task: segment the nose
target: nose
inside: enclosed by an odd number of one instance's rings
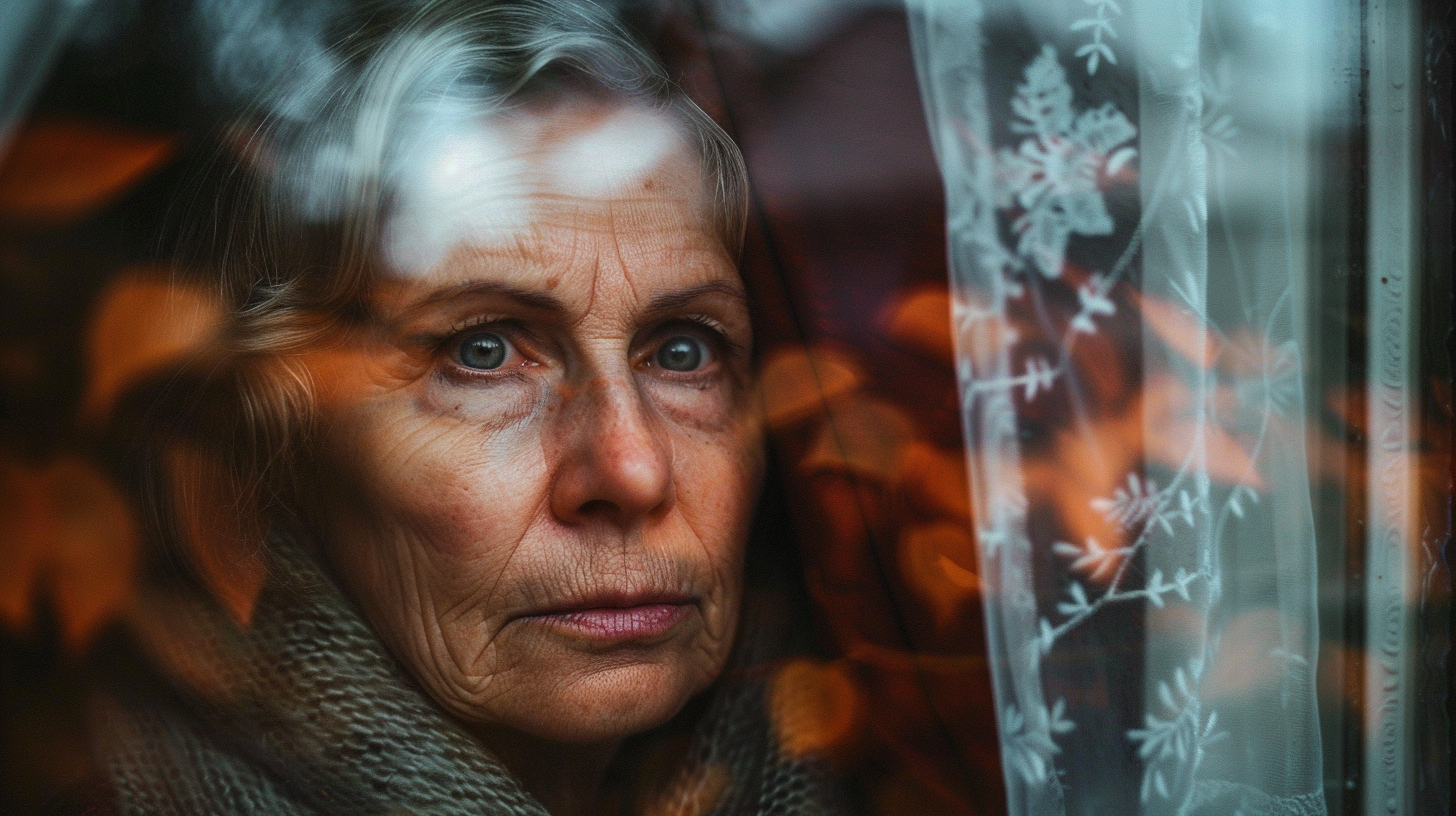
[[[672,455],[670,447],[634,382],[601,378],[594,380],[568,400],[558,432],[558,462],[551,494],[551,509],[557,518],[571,525],[601,520],[626,528],[670,508],[674,497]]]

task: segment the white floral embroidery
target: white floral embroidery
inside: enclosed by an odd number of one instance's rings
[[[1161,505],[1162,497],[1155,482],[1151,479],[1143,480],[1135,473],[1129,473],[1126,480],[1126,486],[1115,489],[1113,497],[1091,500],[1091,506],[1103,514],[1109,520],[1115,522],[1125,529],[1129,529],[1155,514]]]
[[[1146,804],[1151,801],[1153,794],[1165,799],[1170,798],[1176,786],[1191,779],[1201,763],[1207,748],[1228,735],[1217,730],[1218,714],[1210,710],[1205,718],[1198,690],[1204,666],[1202,658],[1194,658],[1185,669],[1181,667],[1175,669],[1172,686],[1166,681],[1159,681],[1157,688],[1158,699],[1166,716],[1161,717],[1151,713],[1145,715],[1145,728],[1128,730],[1127,737],[1139,744],[1138,757],[1144,761],[1144,771],[1140,794],[1141,801]]]
[[[1071,320],[1070,325],[1073,331],[1091,334],[1097,331],[1092,318],[1097,315],[1109,316],[1115,314],[1115,306],[1108,296],[1111,283],[1104,275],[1094,275],[1089,283],[1079,288],[1078,293],[1080,309],[1077,315]]]
[[[974,382],[968,390],[969,395],[991,391],[1001,391],[1018,388],[1022,389],[1025,399],[1032,400],[1040,393],[1050,389],[1062,371],[1061,366],[1055,366],[1043,356],[1030,356],[1025,361],[1022,374],[999,378],[985,379]]]
[[[1026,399],[1031,400],[1042,390],[1050,389],[1056,376],[1057,372],[1045,358],[1039,357],[1031,357],[1026,361],[1025,372],[1020,379],[1023,387]]]
[[[1245,510],[1241,499],[1246,497],[1249,502],[1256,504],[1259,502],[1259,496],[1257,491],[1245,485],[1239,485],[1234,487],[1224,505],[1235,517],[1245,518]]]
[[[1204,503],[1196,499],[1186,490],[1160,490],[1154,480],[1141,478],[1135,473],[1129,473],[1124,486],[1115,489],[1112,497],[1093,499],[1090,506],[1125,530],[1132,530],[1144,522],[1155,524],[1169,534],[1174,531],[1173,522],[1178,521],[1193,527],[1195,513],[1206,510]]]
[[[1060,277],[1066,247],[1072,234],[1094,236],[1111,234],[1114,225],[1099,188],[1100,179],[1114,175],[1136,155],[1136,149],[1126,144],[1136,136],[1136,127],[1110,103],[1078,115],[1072,110],[1073,93],[1054,48],[1048,45],[1025,71],[1025,82],[1019,85],[1012,106],[1017,119],[1011,123],[1012,132],[1029,135],[1014,151],[1004,148],[997,152],[997,208],[1021,210],[1012,227],[1018,236],[1017,253],[1023,265],[1029,264],[1047,278]]]
[[[1065,542],[1057,542],[1053,544],[1053,552],[1073,559],[1071,566],[1072,570],[1089,571],[1089,576],[1096,579],[1106,578],[1113,570],[1118,568],[1133,551],[1130,547],[1107,548],[1100,544],[1097,539],[1089,537],[1082,547]]]
[[[1084,44],[1075,51],[1075,56],[1087,59],[1086,69],[1089,75],[1096,75],[1100,60],[1104,59],[1109,63],[1115,65],[1116,61],[1113,51],[1103,38],[1117,38],[1117,33],[1111,21],[1113,15],[1122,16],[1122,10],[1114,0],[1083,0],[1094,9],[1094,16],[1077,20],[1069,26],[1072,31],[1090,30],[1093,38],[1091,42]]]
[[[1234,158],[1239,154],[1232,142],[1240,135],[1240,130],[1231,114],[1226,110],[1231,97],[1229,64],[1225,58],[1212,72],[1204,72],[1201,79],[1201,92],[1203,97],[1202,114],[1202,129],[1204,141],[1213,157]]]
[[[1005,708],[1000,719],[1003,745],[1007,747],[1006,756],[1013,770],[1030,783],[1045,783],[1053,772],[1054,758],[1060,752],[1051,735],[1070,733],[1075,725],[1065,718],[1065,701],[1059,698],[1050,710],[1042,706],[1037,716],[1028,718],[1014,704]]]

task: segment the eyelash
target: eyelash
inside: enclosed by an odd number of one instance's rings
[[[495,316],[475,316],[455,323],[444,333],[432,341],[434,356],[453,363],[448,374],[455,377],[500,377],[508,371],[479,371],[465,368],[452,360],[454,348],[467,336],[480,330],[495,330],[506,338],[518,354],[522,353],[513,321]],[[687,324],[702,330],[703,338],[709,344],[714,355],[721,361],[727,352],[738,352],[742,350],[741,345],[730,338],[724,326],[718,321],[706,315],[690,314],[675,317],[660,324],[651,334],[664,341],[671,334],[673,326]]]
[[[518,338],[520,333],[512,321],[495,316],[486,315],[474,317],[454,323],[446,332],[429,340],[433,356],[442,363],[437,369],[439,375],[453,381],[470,380],[478,381],[513,376],[518,373],[516,367],[493,370],[475,370],[462,365],[454,357],[455,349],[468,335],[482,331],[492,331],[503,336],[518,355],[523,353]]]
[[[742,351],[742,346],[731,339],[723,325],[716,320],[705,315],[683,315],[664,322],[652,331],[651,335],[654,339],[653,351],[647,351],[645,359],[650,362],[657,346],[675,334],[674,328],[687,325],[700,331],[693,332],[701,340],[707,344],[714,360],[720,365],[728,365],[730,355],[736,355]],[[702,376],[706,371],[686,372],[669,372],[664,369],[664,374],[670,374],[675,377],[689,379]]]
[[[739,345],[733,342],[729,337],[724,326],[717,321],[705,315],[686,315],[664,323],[655,333],[663,334],[676,323],[688,323],[705,330],[715,344],[720,346],[719,351],[726,350],[739,350]]]
[[[493,316],[477,316],[460,321],[452,325],[439,339],[439,344],[448,345],[459,340],[465,334],[473,330],[492,324],[501,325],[507,322],[501,318]]]

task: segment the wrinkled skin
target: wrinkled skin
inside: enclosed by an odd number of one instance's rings
[[[566,775],[575,748],[593,756],[598,773],[619,740],[663,723],[720,674],[732,645],[740,601],[743,552],[762,467],[759,431],[747,414],[751,328],[740,276],[716,232],[701,168],[685,142],[677,138],[652,167],[582,191],[551,181],[523,181],[533,217],[506,240],[454,246],[431,268],[396,270],[373,292],[374,328],[312,358],[330,454],[344,485],[323,513],[327,555],[376,630],[430,697],[484,738],[549,804],[551,781],[532,781],[534,776]],[[601,121],[608,112],[593,108],[556,111],[516,146],[519,168],[539,167],[542,153]],[[646,629],[604,634],[566,622],[556,612],[644,600],[660,602]],[[503,339],[480,370],[469,346],[484,333]],[[699,352],[676,370],[663,366],[663,345]]]

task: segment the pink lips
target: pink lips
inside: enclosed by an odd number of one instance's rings
[[[668,601],[654,601],[616,605],[592,605],[529,616],[528,620],[535,620],[579,637],[602,642],[647,641],[663,637],[687,616],[692,606],[690,602],[675,599]]]

